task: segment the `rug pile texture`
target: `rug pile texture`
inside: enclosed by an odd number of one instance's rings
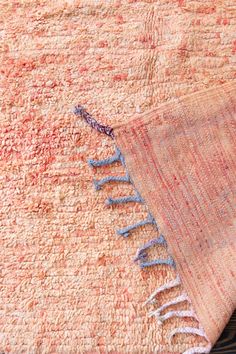
[[[1,110],[0,115],[0,224],[1,236],[0,258],[1,262],[0,285],[0,351],[6,353],[54,354],[81,353],[181,353],[200,342],[196,336],[178,334],[170,344],[166,333],[180,324],[181,319],[172,318],[159,327],[154,317],[149,317],[143,303],[157,287],[175,278],[176,271],[165,265],[142,270],[132,261],[141,244],[157,236],[151,225],[135,230],[127,240],[116,235],[115,230],[146,217],[145,205],[133,204],[106,206],[104,202],[109,196],[118,197],[130,194],[132,187],[128,185],[108,184],[96,194],[91,180],[105,177],[110,171],[109,167],[95,170],[88,167],[87,158],[104,159],[114,153],[114,144],[108,137],[97,134],[73,114],[73,107],[80,104],[106,125],[117,125],[182,96],[235,80],[236,46],[236,3],[232,0],[214,0],[102,1],[98,0],[64,1],[11,1],[1,0],[0,5]],[[123,174],[123,166],[117,164],[113,174]],[[169,293],[160,294],[160,303],[167,301]],[[182,289],[173,289],[172,297],[181,294]],[[190,326],[193,320],[185,319]]]

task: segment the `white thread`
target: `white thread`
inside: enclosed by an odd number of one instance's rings
[[[196,318],[195,313],[192,311],[185,311],[181,310],[183,311],[170,311],[163,315],[158,317],[158,323],[161,324],[165,321],[169,319],[169,318],[176,317],[188,317],[197,319]]]
[[[173,280],[156,289],[149,297],[144,303],[144,306],[148,304],[149,303],[153,303],[155,299],[154,298],[160,293],[164,291],[172,288],[181,284],[179,276],[177,276],[176,279]]]
[[[150,318],[152,316],[159,316],[161,312],[170,306],[173,305],[177,304],[181,302],[188,301],[188,298],[186,294],[182,294],[184,295],[181,295],[164,304],[157,309],[153,311],[152,310],[149,314]]]
[[[211,347],[211,345],[209,345],[205,347],[194,347],[189,349],[182,354],[198,354],[196,353],[206,354],[210,353]]]
[[[177,328],[173,330],[172,330],[169,336],[169,339],[170,345],[173,337],[173,336],[179,333],[184,334],[194,334],[205,338],[206,339],[207,339],[206,335],[203,329],[202,328],[186,327],[179,327],[181,328]]]

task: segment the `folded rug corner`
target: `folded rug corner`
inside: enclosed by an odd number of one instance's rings
[[[185,96],[172,103],[166,103],[157,108],[114,127],[115,140],[125,159],[127,168],[134,184],[144,200],[155,219],[161,232],[167,241],[170,252],[174,259],[180,278],[193,306],[200,323],[212,345],[216,342],[236,307],[236,137],[236,82],[232,81],[222,85]]]

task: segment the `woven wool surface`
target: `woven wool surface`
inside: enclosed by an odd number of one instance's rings
[[[108,207],[103,203],[108,196],[120,196],[129,194],[132,188],[127,185],[108,185],[95,194],[92,184],[93,177],[100,178],[111,172],[109,167],[94,172],[87,165],[87,158],[104,158],[113,154],[114,147],[111,141],[88,128],[71,111],[79,102],[105,124],[118,124],[133,116],[156,107],[160,104],[199,90],[225,83],[235,78],[236,44],[236,4],[233,0],[101,1],[1,1],[0,3],[1,68],[0,163],[1,286],[0,303],[0,351],[7,353],[90,353],[98,352],[133,353],[180,353],[200,341],[194,336],[178,335],[170,345],[167,339],[168,330],[180,324],[181,319],[171,319],[160,328],[154,318],[149,318],[142,304],[156,287],[175,277],[175,272],[166,266],[141,271],[132,261],[140,244],[156,236],[154,230],[149,225],[137,230],[127,239],[116,236],[115,229],[132,223],[145,215],[145,207],[135,204]],[[116,176],[124,171],[118,164],[112,171]]]

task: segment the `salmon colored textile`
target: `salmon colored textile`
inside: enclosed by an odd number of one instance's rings
[[[175,317],[169,319],[159,326],[155,318],[146,316],[149,309],[142,305],[156,288],[174,279],[176,275],[173,269],[164,265],[142,270],[133,261],[139,246],[156,236],[156,231],[149,224],[137,230],[126,240],[116,235],[115,230],[143,219],[146,215],[145,206],[132,203],[109,207],[104,202],[109,196],[118,197],[131,194],[132,190],[129,185],[108,184],[95,194],[91,180],[102,178],[110,172],[109,167],[94,172],[87,164],[87,158],[102,159],[113,154],[114,146],[112,139],[98,135],[73,114],[73,107],[81,104],[100,121],[111,126],[121,124],[135,115],[147,112],[166,102],[172,102],[178,97],[235,80],[236,35],[236,0],[0,0],[0,262],[0,353],[13,354],[142,353],[181,353],[199,343],[199,338],[193,335],[179,334],[169,343],[167,332],[181,325],[183,319]],[[182,293],[180,287],[157,297],[159,305]],[[117,164],[112,173],[117,176],[123,174],[123,167]],[[183,322],[189,326],[196,323],[187,317]],[[172,309],[185,309],[185,303]],[[161,213],[157,213],[157,221],[161,220]],[[165,257],[165,250],[160,254]]]
[[[162,232],[167,240],[170,252],[173,256],[184,287],[190,298],[199,320],[212,344],[217,340],[233,312],[236,306],[236,81],[216,88],[206,90],[177,99],[172,103],[163,105],[133,119],[116,126],[114,132],[117,143],[125,158],[127,167],[136,187],[144,198],[149,209],[154,216]]]

